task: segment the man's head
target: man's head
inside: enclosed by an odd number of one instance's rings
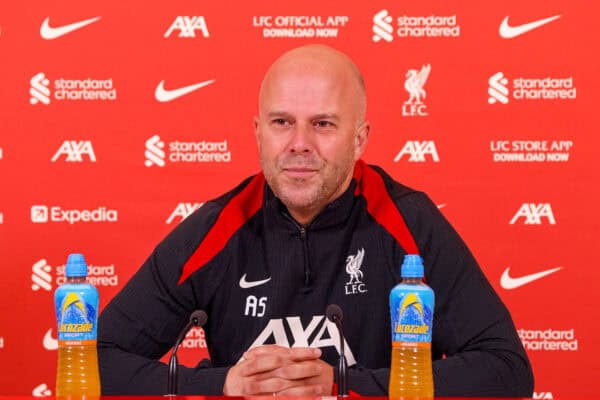
[[[370,125],[365,121],[366,97],[362,76],[352,61],[342,53],[324,45],[310,45],[291,50],[282,56],[270,67],[261,85],[259,97],[259,114],[255,119],[255,131],[258,144],[261,165],[267,182],[276,195],[287,207],[291,215],[303,225],[307,224],[329,203],[341,195],[348,187],[351,180],[355,163],[365,150]]]

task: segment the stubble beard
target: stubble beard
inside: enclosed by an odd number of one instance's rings
[[[320,164],[319,173],[311,178],[307,179],[301,178],[293,179],[285,176],[281,162],[268,162],[261,157],[261,164],[265,178],[271,189],[274,193],[291,212],[296,211],[303,214],[319,213],[328,203],[334,200],[334,196],[347,177],[346,168],[352,168],[354,160],[345,160],[342,164],[336,165],[331,164],[321,159]]]

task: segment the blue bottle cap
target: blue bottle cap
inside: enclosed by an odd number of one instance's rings
[[[67,277],[83,277],[87,276],[87,265],[83,255],[78,253],[73,253],[68,256],[68,260],[66,266],[66,270],[65,272]]]
[[[406,278],[422,278],[424,275],[424,269],[423,262],[422,258],[418,255],[412,254],[407,254],[404,259],[403,263],[401,267],[401,277]]]

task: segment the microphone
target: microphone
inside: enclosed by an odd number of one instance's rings
[[[337,372],[338,396],[346,397],[348,396],[347,381],[347,361],[345,355],[345,339],[343,334],[342,325],[343,313],[341,308],[335,304],[329,304],[326,309],[326,317],[335,324],[338,330],[339,335],[340,349]]]
[[[195,310],[190,316],[189,321],[179,335],[174,345],[170,359],[168,373],[168,377],[167,396],[176,396],[178,389],[178,370],[179,366],[177,356],[177,350],[183,340],[189,331],[193,326],[202,327],[206,322],[208,318],[206,312],[202,310]]]

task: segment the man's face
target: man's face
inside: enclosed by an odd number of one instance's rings
[[[362,123],[361,106],[363,100],[358,94],[356,83],[348,72],[335,74],[307,69],[284,68],[273,73],[264,81],[260,99],[260,114],[255,120],[255,127],[261,164],[266,180],[278,198],[286,205],[292,216],[302,224],[308,223],[329,203],[341,195],[347,188],[351,179],[355,162],[361,155],[365,147],[368,124]]]

